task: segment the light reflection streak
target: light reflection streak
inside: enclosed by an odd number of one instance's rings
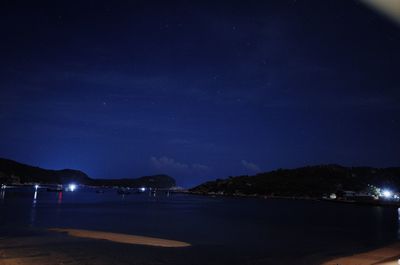
[[[36,220],[36,211],[37,195],[37,190],[36,188],[34,194],[33,199],[31,211],[31,216],[29,217],[31,217],[30,221],[31,225],[35,225],[34,224]]]
[[[5,198],[5,189],[1,189],[0,192],[0,198],[3,202]]]
[[[398,227],[397,234],[397,238],[400,239],[400,209],[399,207],[397,211],[398,221]]]
[[[35,206],[37,201],[37,190],[35,190],[33,200],[33,206]]]
[[[58,192],[58,196],[57,203],[60,204],[62,203],[62,199],[63,195],[62,192]]]

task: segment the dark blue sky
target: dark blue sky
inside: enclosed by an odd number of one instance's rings
[[[0,125],[0,156],[47,168],[77,168],[96,178],[136,177],[164,172],[176,178],[179,185],[191,186],[209,179],[266,171],[282,167],[293,167],[324,163],[334,163],[383,167],[400,165],[400,49],[400,27],[356,1],[345,0],[249,1],[129,1],[2,1],[0,5]]]

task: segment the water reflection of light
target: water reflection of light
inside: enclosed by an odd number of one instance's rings
[[[150,187],[149,192],[149,196],[152,197],[156,197],[156,189],[151,189]]]
[[[57,203],[60,204],[62,203],[62,196],[63,196],[62,192],[58,192],[58,198]]]
[[[34,194],[33,199],[31,211],[30,221],[31,225],[35,225],[34,224],[36,220],[36,210],[37,194],[37,190],[36,188]]]
[[[397,212],[399,213],[397,213],[398,217],[398,225],[397,238],[400,239],[400,209],[399,207]]]
[[[6,199],[5,198],[6,189],[1,189],[0,192],[0,199],[2,200]]]
[[[37,190],[35,190],[33,200],[33,206],[35,206],[37,201]]]

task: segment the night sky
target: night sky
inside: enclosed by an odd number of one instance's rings
[[[213,1],[21,1],[10,0],[0,2],[0,156],[51,169],[71,168],[80,169],[95,178],[122,178],[163,173],[176,177],[179,185],[188,187],[210,179],[307,165],[334,163],[350,166],[363,165],[381,167],[400,165],[400,26],[360,2],[347,0]]]

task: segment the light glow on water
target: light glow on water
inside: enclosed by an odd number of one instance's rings
[[[33,201],[33,205],[34,207],[37,201],[37,188],[34,193]]]
[[[62,196],[63,196],[62,192],[58,192],[58,196],[57,203],[60,204],[62,203]]]

